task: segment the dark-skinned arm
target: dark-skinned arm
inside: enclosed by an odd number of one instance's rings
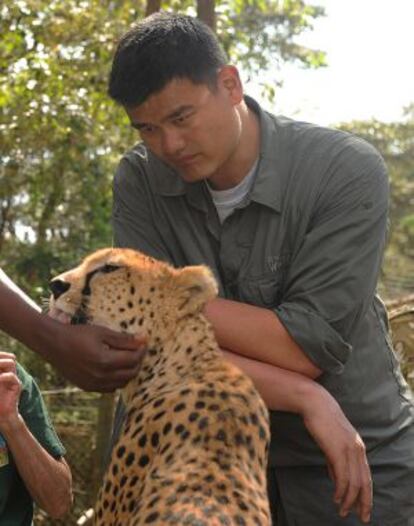
[[[55,367],[69,380],[83,389],[90,391],[108,392],[123,386],[137,374],[142,358],[145,339],[115,332],[102,327],[92,326],[74,326],[63,324],[36,310],[34,306],[25,300],[24,294],[20,294],[9,286],[4,274],[0,273],[0,329],[4,331],[34,351]]]

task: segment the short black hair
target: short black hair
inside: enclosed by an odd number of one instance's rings
[[[110,74],[108,93],[117,102],[126,107],[134,107],[142,103],[151,95],[161,90],[174,78],[186,78],[197,84],[203,83],[215,86],[218,69],[227,63],[227,58],[215,35],[209,27],[198,19],[185,15],[162,12],[158,12],[144,19],[131,28],[121,39],[116,50]]]

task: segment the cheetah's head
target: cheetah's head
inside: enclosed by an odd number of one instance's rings
[[[79,266],[59,275],[50,282],[51,295],[50,302],[50,310],[62,312],[70,317],[72,323],[88,323],[100,325],[116,330],[133,333],[142,330],[150,333],[157,324],[165,329],[184,317],[201,311],[205,303],[217,295],[217,285],[210,270],[203,266],[192,266],[176,269],[167,264],[148,257],[141,253],[130,249],[117,249],[105,248],[97,251],[85,258]]]

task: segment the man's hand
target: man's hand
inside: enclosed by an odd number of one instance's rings
[[[327,458],[328,468],[331,477],[335,483],[336,488],[333,500],[339,505],[339,514],[344,518],[353,507],[363,523],[369,522],[372,505],[372,483],[370,470],[366,455],[365,446],[360,436],[346,418],[337,402],[331,396],[326,396],[324,401],[319,397],[315,400],[310,400],[303,413],[304,422],[308,430],[320,447]]]
[[[110,392],[123,386],[138,374],[145,351],[146,337],[139,335],[134,336],[116,332],[99,326],[73,326],[49,319],[54,325],[55,340],[49,342],[48,349],[44,349],[42,353],[46,359],[74,384],[87,391]]]
[[[14,355],[6,352],[0,352],[0,431],[6,426],[8,426],[13,420],[17,420],[19,416],[18,410],[18,406],[21,390],[21,383],[18,378],[16,372],[16,359]]]
[[[336,401],[322,386],[301,374],[247,358],[222,348],[223,356],[250,376],[269,409],[277,411],[287,411],[301,415],[308,430],[327,458],[329,472],[335,483],[336,488],[334,498],[339,506],[339,512],[343,517],[354,507],[363,522],[368,522],[372,506],[372,489],[371,476],[362,439],[349,422]]]

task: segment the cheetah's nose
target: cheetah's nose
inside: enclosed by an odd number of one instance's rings
[[[65,292],[70,288],[70,283],[68,283],[59,279],[55,279],[49,282],[49,287],[55,300],[56,300]]]

